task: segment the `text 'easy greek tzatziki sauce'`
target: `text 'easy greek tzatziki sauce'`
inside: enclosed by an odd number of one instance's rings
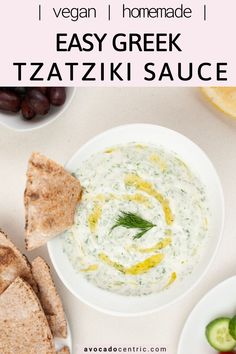
[[[143,295],[161,291],[170,287],[190,274],[199,261],[205,247],[208,234],[208,225],[209,213],[204,186],[183,161],[175,154],[162,148],[158,148],[152,145],[144,145],[136,143],[130,143],[109,148],[93,155],[87,160],[81,163],[79,169],[74,172],[75,176],[79,179],[83,188],[82,199],[77,209],[75,224],[64,236],[63,247],[75,271],[79,272],[91,282],[101,288],[124,295]]]

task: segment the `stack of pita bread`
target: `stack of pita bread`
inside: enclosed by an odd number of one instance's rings
[[[53,337],[67,338],[67,325],[61,301],[51,277],[49,267],[42,258],[38,257],[30,264],[26,258],[7,237],[1,230],[0,233],[0,353],[9,354],[46,354],[69,353],[68,348],[63,348],[62,351],[56,352]]]
[[[51,276],[49,267],[43,259],[38,257],[30,264],[26,258],[13,244],[1,230],[0,233],[0,353],[9,354],[55,354],[56,352],[53,337],[67,338],[67,325],[61,301],[57,292]],[[69,353],[68,347],[63,349],[57,353]]]
[[[67,338],[67,325],[61,301],[52,280],[49,267],[42,258],[38,257],[30,264],[26,258],[7,237],[0,229],[0,354],[68,354],[69,350],[66,346],[57,352],[54,343],[54,337]],[[27,176],[27,181],[24,199],[26,213],[25,242],[27,250],[32,250],[43,245],[50,239],[61,233],[73,225],[76,207],[81,197],[82,188],[79,181],[67,172],[62,166],[38,153],[33,153],[29,161]]]

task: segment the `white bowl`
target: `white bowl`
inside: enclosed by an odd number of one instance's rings
[[[0,124],[13,130],[23,132],[27,131],[31,131],[42,127],[47,125],[55,120],[64,113],[69,106],[73,98],[77,88],[72,87],[68,87],[66,91],[67,91],[67,96],[66,101],[64,105],[59,107],[51,107],[50,111],[47,115],[43,116],[38,116],[31,120],[25,120],[22,118],[20,113],[9,113],[0,111]]]
[[[200,263],[189,277],[166,290],[159,293],[138,297],[120,295],[100,289],[96,287],[74,271],[62,248],[62,237],[58,237],[52,240],[48,244],[48,249],[53,264],[59,276],[68,289],[77,297],[85,303],[101,311],[115,315],[126,315],[130,316],[144,314],[152,312],[162,308],[172,303],[188,292],[197,284],[207,271],[216,253],[222,234],[224,218],[224,201],[223,194],[220,182],[214,167],[205,154],[200,148],[187,138],[176,132],[160,126],[144,124],[133,124],[117,127],[107,131],[97,136],[81,147],[66,165],[67,170],[71,172],[77,169],[79,163],[83,160],[87,159],[90,155],[102,150],[110,146],[136,141],[142,143],[149,143],[161,146],[178,154],[190,167],[206,187],[211,215],[211,221],[209,225],[209,230],[210,236],[207,246]]]

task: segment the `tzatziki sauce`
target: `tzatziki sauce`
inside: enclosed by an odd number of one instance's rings
[[[82,198],[77,208],[74,226],[63,235],[63,249],[74,269],[95,285],[103,289],[123,295],[141,296],[162,291],[171,287],[191,274],[198,263],[205,249],[208,236],[209,213],[205,187],[184,161],[174,153],[163,148],[149,144],[129,143],[108,148],[91,156],[80,164],[74,175],[79,179],[83,189]]]

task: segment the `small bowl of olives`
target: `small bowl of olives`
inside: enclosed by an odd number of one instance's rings
[[[0,124],[8,127],[16,131],[27,131],[39,128],[44,126],[55,120],[57,118],[65,111],[70,104],[75,92],[76,88],[54,87],[0,87]]]

